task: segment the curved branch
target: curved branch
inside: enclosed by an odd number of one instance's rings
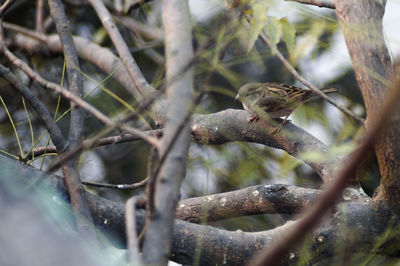
[[[150,144],[156,146],[158,145],[158,141],[153,137],[147,135],[143,132],[127,125],[123,124],[119,124],[111,119],[96,108],[85,101],[79,97],[55,83],[49,82],[44,79],[24,62],[14,55],[7,47],[4,42],[3,32],[3,28],[0,24],[0,42],[2,51],[11,62],[27,74],[30,78],[34,80],[40,85],[45,88],[53,91],[60,94],[67,99],[73,102],[83,109],[87,111],[103,123],[107,125],[115,126],[120,129],[128,132],[141,138]]]
[[[297,226],[292,228],[278,241],[267,251],[254,261],[252,265],[277,265],[285,255],[286,256],[292,246],[303,239],[306,233],[311,231],[328,211],[336,202],[351,179],[356,176],[357,168],[367,157],[368,152],[373,149],[375,144],[381,140],[382,133],[387,131],[386,127],[391,124],[389,122],[400,100],[400,79],[398,79],[384,100],[382,108],[378,112],[377,117],[371,127],[366,133],[360,145],[351,155],[346,162],[334,181],[328,186],[324,190],[321,194],[318,200],[307,209],[303,217],[298,221]],[[388,201],[387,199],[383,202],[388,204],[395,214],[399,212],[399,206],[393,206],[394,202]],[[398,198],[398,186],[394,191],[396,195],[389,196],[392,200]],[[394,129],[390,126],[389,130]]]
[[[386,45],[382,22],[385,11],[385,7],[386,1],[374,1],[336,0],[336,13],[343,31],[350,56],[353,64],[354,70],[365,104],[367,115],[366,127],[373,127],[373,124],[381,118],[378,115],[382,105],[385,95],[389,94],[389,89],[388,84],[393,80],[393,66],[388,49]],[[400,119],[400,112],[397,107],[396,113],[393,117],[390,125],[385,131],[376,145],[375,150],[382,178],[380,188],[376,199],[388,204],[400,214],[400,207],[398,203],[400,200],[400,181],[399,177],[400,167],[400,162],[398,159],[400,156]]]
[[[136,93],[136,87],[132,81],[125,67],[121,61],[110,49],[100,46],[93,42],[78,36],[73,36],[75,46],[80,57],[96,65],[99,69],[103,70],[106,74],[112,73],[112,77],[118,81],[125,88],[132,94]],[[8,39],[11,45],[17,46],[18,48],[23,49],[31,53],[46,53],[50,52],[55,53],[62,53],[62,47],[58,36],[54,34],[48,35],[43,35],[20,26],[4,22],[4,28],[15,32]]]
[[[248,122],[251,116],[248,112],[243,110],[228,109],[213,114],[201,115],[194,115],[192,125],[192,135],[197,142],[205,144],[222,144],[231,141],[245,141],[263,144],[276,148],[284,150],[294,157],[301,158],[303,154],[310,152],[321,153],[321,158],[329,153],[327,146],[305,131],[291,123],[286,123],[278,134],[269,134],[277,127],[262,120],[254,121],[250,123]],[[333,159],[325,161],[321,160],[314,161],[305,159],[301,159],[309,165],[320,175],[324,182],[330,182],[335,176],[336,166],[341,160]]]
[[[368,200],[364,204],[345,203],[338,206],[338,212],[325,222],[315,231],[311,240],[313,257],[310,262],[315,262],[321,259],[335,255],[337,245],[347,245],[349,252],[373,250],[373,254],[394,254],[399,249],[397,245],[400,235],[398,230],[390,231],[389,239],[382,238],[384,233],[398,225],[398,221],[394,221],[388,218],[392,215],[389,210],[377,210],[370,207]],[[193,264],[196,254],[196,250],[201,250],[199,265],[212,265],[216,264],[243,265],[248,262],[252,255],[259,250],[269,246],[278,239],[292,226],[296,226],[297,222],[291,222],[272,230],[254,233],[243,232],[239,230],[232,232],[208,226],[192,224],[184,221],[176,220],[174,226],[173,240],[171,249],[172,255],[171,259],[183,264]],[[124,204],[110,201],[94,195],[87,193],[90,206],[96,227],[108,236],[112,242],[120,247],[125,247],[126,243],[124,209]],[[0,155],[0,168],[13,178],[9,180],[20,187],[28,186],[40,179],[42,184],[52,188],[56,187],[63,196],[67,195],[66,190],[61,178],[53,175],[43,178],[43,173],[33,168],[21,164],[17,161]],[[145,222],[145,214],[141,211],[136,211],[137,230],[142,230]],[[293,250],[292,262],[301,257],[301,251]],[[375,251],[377,238],[386,243]],[[346,230],[345,235],[342,230]]]
[[[234,191],[181,200],[178,205],[176,214],[176,218],[194,223],[199,223],[203,221],[202,217],[206,217],[206,222],[216,221],[236,217],[249,215],[273,213],[283,213],[292,214],[297,212],[307,204],[317,198],[321,190],[315,189],[298,187],[291,185],[286,185],[274,184],[272,185],[264,185],[254,186]]]

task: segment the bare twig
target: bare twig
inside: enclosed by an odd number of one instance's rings
[[[61,41],[66,64],[66,68],[68,80],[68,86],[70,91],[77,96],[81,97],[83,93],[83,85],[80,70],[80,65],[71,33],[69,28],[69,24],[61,0],[48,0],[51,15],[56,25],[57,31]],[[71,111],[70,127],[68,139],[71,146],[75,145],[80,141],[84,128],[84,116],[81,108],[74,103],[74,101],[70,101]]]
[[[16,32],[20,33],[36,40],[38,40],[42,42],[46,42],[46,35],[45,35],[42,33],[33,31],[15,24],[10,23],[6,22],[3,22],[3,27],[6,29]]]
[[[126,230],[129,260],[132,265],[144,265],[139,251],[139,243],[137,234],[136,217],[136,209],[137,205],[144,205],[146,200],[142,197],[138,197],[134,196],[127,201],[125,205],[125,224]]]
[[[356,176],[357,168],[365,158],[369,150],[373,148],[375,143],[379,141],[381,134],[388,124],[397,105],[400,99],[400,79],[394,85],[385,99],[384,103],[376,119],[367,132],[358,148],[353,153],[334,181],[325,188],[316,202],[310,207],[306,211],[303,217],[297,222],[295,226],[291,228],[270,248],[260,257],[249,264],[252,265],[276,265],[280,264],[281,260],[293,245],[303,239],[306,233],[310,232],[311,229],[317,225],[341,195],[343,190],[347,186],[349,181]]]
[[[315,6],[328,8],[335,9],[335,1],[333,0],[284,0],[287,1],[291,1],[300,3],[309,5],[313,5]]]
[[[142,140],[142,139],[134,135],[130,134],[124,134],[120,135],[112,136],[100,138],[96,143],[92,139],[83,141],[83,150],[94,147],[93,144],[94,143],[98,146],[112,145],[120,143],[130,142]],[[48,146],[44,147],[36,147],[32,149],[32,151],[27,154],[26,159],[29,160],[36,157],[49,153],[56,153],[57,151],[56,146]],[[162,129],[155,130],[145,131],[145,133],[151,136],[160,137],[162,136]]]
[[[2,18],[5,12],[6,12],[8,8],[10,8],[15,1],[16,0],[6,0],[0,7],[0,18]]]
[[[89,0],[89,1],[95,10],[111,39],[117,50],[119,55],[131,78],[133,83],[136,85],[137,91],[134,96],[137,100],[141,100],[145,95],[154,91],[155,90],[146,80],[136,62],[132,56],[128,47],[122,37],[117,27],[113,21],[112,16],[104,5],[103,1],[93,0]]]
[[[153,39],[156,40],[161,40],[164,38],[164,34],[162,30],[158,30],[158,29],[139,22],[131,17],[123,16],[113,16],[114,19],[119,23],[123,25],[131,31],[136,33],[140,33],[147,38]]]
[[[13,75],[9,69],[0,64],[0,75],[9,82],[10,82],[15,89],[23,96],[36,111],[48,130],[51,138],[54,144],[55,144],[54,151],[63,152],[66,150],[68,144],[64,138],[60,129],[51,116],[47,109],[44,105],[32,92],[29,88],[28,88]]]
[[[65,59],[68,79],[69,91],[74,94],[79,98],[83,91],[83,86],[81,76],[79,72],[79,62],[67,19],[61,0],[49,0],[48,2],[51,15],[56,25],[57,31],[63,47],[63,52]],[[64,179],[67,187],[72,207],[79,232],[92,240],[96,239],[96,235],[94,230],[93,221],[88,204],[88,202],[82,186],[78,169],[78,161],[74,159],[62,165],[62,170],[64,175]],[[84,117],[82,109],[78,107],[74,101],[70,101],[71,111],[70,126],[68,140],[69,145],[74,146],[78,143],[82,137],[84,128]]]
[[[142,5],[147,3],[148,2],[153,1],[151,0],[126,0],[124,8],[125,12],[129,13],[132,10],[138,8]]]
[[[115,189],[124,190],[130,190],[138,188],[143,186],[146,185],[149,179],[149,177],[146,177],[146,178],[139,182],[131,184],[118,184],[100,183],[88,181],[82,181],[82,184],[89,186],[95,187],[99,187]]]
[[[35,30],[39,32],[44,33],[44,26],[43,15],[44,7],[43,9],[44,0],[37,0],[36,12],[35,21]]]
[[[31,78],[43,87],[54,91],[60,94],[67,99],[75,102],[79,106],[90,113],[100,121],[109,126],[114,126],[133,135],[137,136],[141,138],[145,141],[152,145],[158,146],[158,142],[156,138],[147,135],[143,132],[127,125],[114,121],[105,115],[100,111],[79,97],[55,83],[49,82],[42,78],[39,74],[34,71],[24,62],[18,58],[10,51],[8,49],[4,42],[3,33],[2,27],[0,25],[1,46],[3,52],[11,62],[27,74]]]
[[[133,33],[131,35],[133,40],[134,40],[138,47],[140,50],[144,50],[144,53],[151,59],[156,63],[159,65],[163,65],[165,63],[165,59],[163,55],[159,54],[155,49],[153,49],[151,44],[150,43],[146,44],[142,38],[140,36]],[[161,42],[162,41],[158,42],[155,44],[161,43]]]
[[[314,92],[319,96],[330,103],[336,107],[345,114],[353,119],[362,125],[364,124],[364,119],[361,118],[356,115],[348,109],[345,107],[341,105],[329,97],[324,93],[312,84],[297,72],[296,70],[290,63],[282,54],[279,50],[280,49],[276,49],[276,55],[278,58],[294,77]],[[262,31],[261,30],[260,37],[264,42],[266,44],[271,48],[272,46],[267,35]]]

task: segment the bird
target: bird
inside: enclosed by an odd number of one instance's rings
[[[274,82],[266,82],[262,83],[258,82],[252,82],[244,85],[240,88],[234,100],[239,100],[242,102],[243,108],[252,114],[250,121],[258,120],[264,111],[271,118],[279,118],[284,117],[284,123],[286,123],[289,115],[297,108],[314,97],[319,96],[315,91],[304,89],[298,87]],[[326,88],[321,90],[322,93],[331,93],[339,91],[335,88]],[[279,130],[283,125],[273,131]]]

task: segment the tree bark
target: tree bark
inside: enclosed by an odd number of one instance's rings
[[[367,129],[371,126],[378,116],[378,112],[388,91],[388,86],[391,82],[393,77],[393,67],[387,46],[385,42],[382,26],[382,19],[384,14],[386,1],[379,1],[371,0],[367,1],[349,0],[336,0],[336,12],[343,31],[348,49],[365,104],[367,115],[366,125]],[[375,198],[375,202],[385,202],[394,210],[398,213],[400,212],[400,207],[398,203],[400,200],[400,159],[400,136],[398,133],[400,129],[399,111],[397,110],[389,127],[385,130],[379,142],[375,145],[375,149],[382,178],[379,192]]]

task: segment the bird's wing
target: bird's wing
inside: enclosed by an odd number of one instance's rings
[[[265,96],[259,99],[257,103],[257,107],[258,105],[263,111],[268,112],[274,112],[280,110],[288,105],[288,102],[286,98],[278,95],[265,95]]]

